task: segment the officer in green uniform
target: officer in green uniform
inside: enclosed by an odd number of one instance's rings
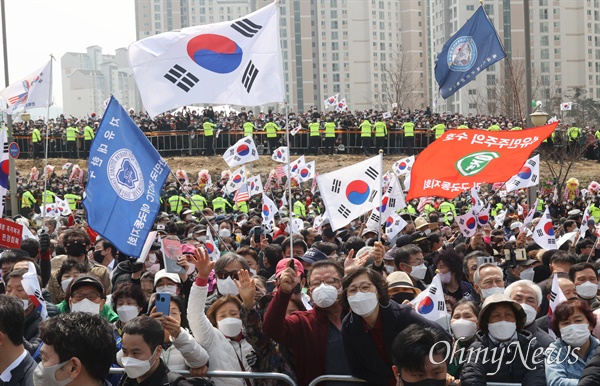
[[[306,215],[306,210],[305,203],[301,200],[296,200],[293,205],[293,210],[297,217],[302,217],[303,219]]]
[[[31,133],[32,147],[32,158],[35,159],[39,157],[42,151],[42,143],[41,134],[39,129],[38,126],[34,126],[34,127]]]
[[[435,135],[435,139],[436,139],[440,138],[443,134],[445,132],[446,128],[445,124],[440,122],[431,128]]]
[[[243,128],[244,136],[247,136],[252,137],[253,133],[253,130],[257,129],[256,128],[253,122],[249,121],[248,121],[244,123]]]
[[[407,149],[407,155],[414,155],[414,130],[415,126],[413,122],[407,117],[404,124],[402,125],[402,129],[404,133],[404,144]]]
[[[228,208],[232,209],[232,206],[230,202],[226,199],[222,197],[218,196],[212,200],[212,206],[213,210],[215,213],[220,212],[226,212]]]
[[[182,196],[178,195],[179,194],[175,194],[170,197],[169,196],[168,202],[170,207],[170,211],[179,215],[183,209],[184,204],[189,205],[190,203],[189,201]]]
[[[249,210],[248,204],[247,201],[240,201],[233,206],[233,210],[235,210],[248,214]]]
[[[370,152],[372,132],[372,126],[371,122],[367,119],[365,118],[363,122],[361,123],[359,127],[361,131],[361,139],[364,155],[369,156],[371,152]]]
[[[65,131],[66,133],[67,152],[70,159],[74,159],[77,158],[77,149],[76,145],[77,141],[77,135],[80,133],[76,126],[71,122]]]
[[[459,126],[456,128],[460,130],[469,129],[469,127],[466,122],[466,121],[464,122]]]
[[[495,122],[497,121],[493,121],[493,124],[488,127],[487,130],[488,131],[501,131],[501,130],[500,126]]]
[[[24,217],[28,217],[33,211],[37,202],[34,196],[30,190],[30,186],[24,186],[24,191],[21,198],[21,209],[20,214],[24,216]]]
[[[195,211],[202,211],[208,204],[206,198],[198,193],[197,191],[193,191],[193,195],[190,197],[191,201],[190,205],[192,210]]]
[[[388,132],[387,130],[387,126],[383,119],[379,119],[375,124],[374,126],[375,134],[375,139],[376,143],[375,145],[377,150],[381,150],[386,148],[386,140]]]
[[[94,131],[90,126],[86,124],[83,131],[84,133],[84,155],[87,159],[89,157],[89,153],[94,136],[95,136]]]
[[[318,151],[320,144],[320,124],[315,117],[312,121],[308,126],[309,130],[309,154],[314,152],[314,155],[318,155]]]
[[[278,146],[277,147],[278,142],[277,133],[278,130],[282,130],[278,127],[278,125],[273,122],[273,118],[269,118],[269,122],[265,125],[263,129],[266,131],[266,135],[269,147],[269,153],[272,153]]]
[[[214,129],[216,126],[209,118],[205,118],[203,125],[204,136],[205,140],[206,154],[208,156],[212,156],[215,154],[214,147]]]
[[[56,194],[53,192],[49,190],[45,190],[42,194],[42,201],[41,201],[43,205],[46,205],[54,203],[56,198]]]
[[[335,141],[336,135],[335,133],[336,125],[330,117],[328,117],[324,126],[325,134],[325,142],[324,140],[325,147],[325,151],[324,149],[325,154],[333,155],[334,153]]]
[[[78,195],[72,193],[71,189],[69,187],[66,194],[64,194],[64,198],[68,203],[69,207],[71,211],[75,211],[77,208],[77,204],[80,200],[81,202],[82,197]]]

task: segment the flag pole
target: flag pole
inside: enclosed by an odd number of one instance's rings
[[[48,156],[49,134],[49,118],[51,101],[49,100],[47,104],[46,129],[45,148],[44,171],[44,191],[42,195],[42,228],[45,227],[45,212],[44,208],[46,204],[46,198],[48,175],[46,175],[47,171],[48,161]],[[52,67],[54,58],[51,53],[50,68],[50,86],[49,99],[52,94]]]
[[[382,223],[382,216],[384,214],[380,211],[383,205],[383,191],[382,193],[383,185],[383,174],[382,172],[383,168],[382,161],[383,153],[383,149],[379,149],[379,181],[380,203],[379,208],[378,210],[380,214],[379,216],[378,227],[378,241],[381,241],[381,235],[382,231],[381,227]]]
[[[286,118],[285,116],[286,126],[286,141],[288,148],[288,161],[287,165],[288,175],[288,201],[289,213],[290,241],[290,258],[293,258],[293,226],[292,219],[293,207],[292,200],[291,177],[291,166],[290,168],[291,160],[291,151],[289,131],[289,106],[287,101],[285,101],[285,110]]]

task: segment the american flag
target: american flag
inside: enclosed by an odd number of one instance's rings
[[[278,165],[276,168],[276,175],[279,180],[281,180],[285,175],[286,177],[285,168],[284,170],[284,165]]]
[[[422,212],[424,208],[427,204],[431,204],[433,201],[433,197],[422,197],[419,202],[417,210],[419,211],[417,212]]]
[[[233,199],[236,204],[240,202],[246,201],[250,199],[249,193],[247,188],[247,184],[243,184],[236,192]]]

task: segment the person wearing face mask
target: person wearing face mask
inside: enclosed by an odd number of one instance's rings
[[[111,300],[113,309],[119,316],[119,320],[114,323],[119,335],[122,336],[122,331],[125,324],[141,314],[147,308],[147,300],[140,286],[130,282],[122,282],[117,284],[112,294]]]
[[[401,271],[407,273],[410,277],[414,286],[421,290],[425,290],[426,286],[425,282],[422,280],[425,278],[427,271],[422,251],[419,247],[413,244],[408,244],[397,249],[394,256],[394,264],[397,271]]]
[[[477,329],[477,319],[480,309],[477,303],[463,299],[452,307],[450,322],[450,327],[454,343],[457,347],[457,352],[450,360],[448,364],[448,373],[454,377],[459,378],[461,373],[463,364],[460,357],[460,349],[467,350],[471,344],[475,341],[475,336]]]
[[[332,260],[325,260],[314,263],[308,275],[308,293],[315,306],[312,310],[295,313],[286,317],[287,308],[290,300],[301,280],[295,265],[287,267],[281,274],[278,280],[278,288],[264,316],[263,325],[263,331],[273,340],[287,347],[293,351],[298,384],[302,386],[308,385],[315,377],[326,374],[333,374],[350,375],[350,369],[346,360],[343,347],[341,331],[342,325],[342,306],[338,300],[342,279],[344,275],[344,268]]]
[[[239,293],[234,281],[238,279],[237,274],[241,269],[249,270],[248,264],[245,258],[234,253],[228,252],[216,261],[214,272],[217,280],[216,290],[206,299],[205,306],[205,312],[221,297],[227,295],[238,296]]]
[[[72,260],[65,260],[61,266],[57,274],[57,280],[59,284],[62,292],[66,294],[67,290],[74,279],[81,274],[89,273],[88,265]]]
[[[170,371],[163,361],[161,355],[163,350],[162,343],[164,336],[164,329],[162,324],[157,320],[144,315],[131,320],[124,328],[123,335],[122,350],[117,353],[117,362],[122,365],[125,371],[125,375],[120,379],[119,386],[155,385],[192,386],[184,377]]]
[[[171,296],[181,296],[182,292],[181,282],[181,278],[179,274],[166,272],[166,269],[160,269],[156,274],[154,278],[154,292],[163,292],[171,294]]]
[[[99,279],[91,275],[80,275],[73,280],[70,286],[67,290],[65,300],[57,305],[60,313],[81,312],[85,312],[101,316],[112,323],[118,321],[118,315],[113,311],[111,307],[106,304],[106,297],[104,289]]]
[[[484,300],[488,297],[494,294],[504,293],[504,286],[503,273],[500,267],[495,264],[489,263],[484,263],[478,267],[473,276],[474,287],[475,291],[479,294],[482,300]]]
[[[105,239],[97,238],[96,242],[94,246],[93,258],[95,262],[102,265],[106,267],[109,273],[111,280],[113,276],[113,271],[117,264],[117,249],[112,243]]]
[[[567,300],[578,300],[575,284],[567,277],[558,277],[557,281],[561,291]],[[536,321],[536,325],[544,331],[549,332],[550,325],[547,314],[543,314],[543,316],[539,317]],[[549,293],[546,297],[546,301],[549,303],[550,302],[551,294]],[[540,315],[539,311],[537,315]]]
[[[548,381],[548,386],[569,385],[577,385],[587,364],[591,361],[599,345],[600,341],[590,334],[597,322],[587,302],[580,300],[569,300],[558,305],[554,311],[551,326],[558,339],[550,345],[547,351],[547,357],[545,370]]]
[[[590,307],[593,311],[600,308],[600,303],[597,297],[599,287],[598,283],[598,279],[595,266],[590,263],[579,263],[572,266],[569,271],[569,277],[576,287],[576,291],[579,298],[587,302]]]
[[[115,357],[116,349],[116,343],[112,333],[112,328],[108,322],[97,315],[92,315],[88,313],[73,313],[71,314],[64,314],[46,320],[40,325],[41,337],[43,344],[40,351],[42,360],[34,371],[33,384],[37,386],[57,385],[66,386],[86,385],[95,386],[111,386],[109,382],[105,380]]]
[[[527,259],[527,260],[516,262],[518,263],[514,266],[509,267],[506,271],[506,275],[505,286],[507,286],[518,280],[528,280],[533,281],[534,275],[535,274],[534,267],[539,265],[539,261],[532,259]]]
[[[50,279],[47,286],[51,296],[51,302],[57,304],[64,300],[65,294],[62,290],[57,280],[57,275],[62,263],[66,260],[74,260],[85,264],[88,266],[90,273],[99,278],[104,288],[110,293],[112,290],[112,285],[109,272],[107,268],[93,260],[87,259],[87,251],[89,250],[91,243],[89,235],[81,228],[74,228],[66,231],[61,235],[63,238],[63,244],[66,250],[66,255],[57,256],[51,260],[52,270]]]
[[[18,298],[2,294],[0,297],[0,333],[3,338],[0,342],[0,383],[9,386],[33,386],[33,376],[36,365],[35,361],[24,346],[23,332],[25,321],[23,310],[23,304]]]
[[[421,290],[413,286],[412,282],[408,274],[396,271],[389,274],[386,279],[388,284],[388,294],[391,300],[393,300],[399,304],[404,304],[413,300],[417,295],[421,293]]]
[[[240,317],[240,310],[242,303],[236,295],[223,295],[204,313],[208,290],[208,279],[212,269],[216,267],[215,261],[210,261],[206,248],[197,248],[195,254],[191,258],[196,267],[198,274],[191,290],[187,311],[191,330],[196,340],[208,353],[210,360],[209,369],[232,371],[249,371],[248,356],[252,348],[244,337],[242,329],[242,321]],[[240,379],[226,379],[212,378],[217,386],[250,386],[249,381]]]
[[[392,369],[395,379],[395,385],[400,386],[443,386],[456,384],[454,377],[448,374],[448,360],[449,352],[448,345],[435,343],[445,340],[445,335],[440,330],[418,325],[411,325],[405,329],[394,339],[391,350],[392,362]]]
[[[394,337],[411,324],[417,324],[435,329],[444,330],[436,323],[428,320],[421,316],[409,305],[400,305],[394,301],[390,302],[386,281],[379,273],[369,268],[359,267],[343,278],[342,287],[341,302],[344,308],[351,310],[344,319],[342,327],[342,334],[345,354],[353,376],[366,380],[371,385],[394,385],[396,381],[392,369],[392,359],[389,354]],[[445,339],[450,343],[450,337],[446,335]]]
[[[525,330],[530,332],[536,339],[540,346],[546,349],[555,340],[547,332],[537,326],[536,318],[540,308],[542,297],[541,288],[531,281],[529,280],[520,280],[513,283],[506,288],[504,294],[521,305],[526,315]]]
[[[245,258],[247,262],[251,276],[256,276],[257,272],[260,268],[258,261],[258,255],[255,249],[247,246],[237,248],[236,254]]]
[[[544,361],[540,354],[542,350],[537,342],[528,331],[523,330],[526,319],[526,315],[520,304],[501,293],[488,296],[484,302],[478,318],[479,322],[479,329],[476,335],[476,341],[471,344],[470,350],[480,350],[483,354],[476,359],[472,358],[464,363],[460,379],[462,386],[475,386],[484,385],[488,382],[509,383],[518,383],[524,386],[546,385],[546,380],[544,372]],[[522,355],[514,355],[515,345],[519,345]]]
[[[473,300],[471,294],[474,290],[471,284],[464,280],[463,281],[462,262],[460,257],[455,251],[450,250],[440,252],[433,260],[433,263],[439,273],[443,288],[444,294],[451,296],[458,301],[464,298],[468,300]]]

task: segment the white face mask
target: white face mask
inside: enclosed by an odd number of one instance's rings
[[[481,288],[481,291],[482,299],[485,299],[490,296],[496,294],[500,294],[504,293],[504,288],[498,287],[492,287],[490,288],[486,288],[488,289]]]
[[[387,273],[390,274],[393,272],[394,272],[395,268],[394,266],[388,265],[384,265],[384,267]]]
[[[427,269],[424,263],[417,266],[412,266],[410,276],[418,280],[423,280],[425,277],[427,270]]]
[[[230,237],[231,233],[229,229],[225,228],[219,230],[219,235],[221,238],[225,238]]]
[[[156,256],[157,255],[153,253],[148,255],[148,259],[147,260],[150,264],[151,265],[155,263],[157,259]]]
[[[199,236],[197,237],[196,238],[196,239],[198,242],[205,243],[207,239],[207,236]]]
[[[73,381],[73,377],[68,377],[67,379],[59,381],[56,380],[56,372],[62,368],[68,361],[66,361],[56,365],[45,367],[40,362],[35,369],[33,375],[33,382],[35,386],[65,386]]]
[[[328,308],[334,304],[338,297],[338,290],[334,286],[323,283],[321,285],[312,291],[312,299],[315,305],[320,308]]]
[[[218,232],[219,230],[219,226],[218,224],[214,224],[213,223],[212,228],[215,232]]]
[[[22,303],[24,311],[25,310],[27,310],[29,308],[30,304],[30,300],[28,299],[20,299]]]
[[[527,304],[521,304],[522,309],[525,311],[527,319],[526,320],[525,326],[529,326],[530,325],[535,321],[537,316],[537,312],[536,309],[531,306]]]
[[[138,308],[137,306],[129,305],[124,305],[117,308],[117,313],[121,322],[124,324],[128,323],[131,320],[138,316],[139,312]]]
[[[566,327],[560,328],[561,335],[561,339],[566,343],[574,347],[579,347],[586,343],[590,336],[589,323],[583,323],[581,324],[572,324]]]
[[[242,330],[242,321],[237,318],[228,317],[221,320],[217,322],[218,328],[223,334],[224,336],[234,338],[240,334]]]
[[[169,293],[172,296],[177,296],[177,286],[175,285],[167,285],[163,286],[157,286],[155,292]]]
[[[528,280],[533,281],[533,280],[535,273],[534,269],[532,268],[528,268],[526,269],[520,273],[520,279],[524,280]]]
[[[71,311],[74,312],[85,312],[90,313],[94,315],[98,315],[100,312],[100,305],[95,303],[90,300],[86,298],[76,303],[72,303],[71,307]]]
[[[374,312],[378,305],[377,294],[373,292],[369,292],[365,293],[361,292],[357,292],[357,293],[347,298],[349,304],[352,311],[361,316],[366,316],[370,315]]]
[[[73,280],[73,278],[64,278],[66,279],[62,279],[61,285],[63,292],[67,293],[66,292],[69,286]]]
[[[128,378],[135,379],[144,375],[149,372],[152,367],[155,363],[150,363],[150,360],[154,354],[147,360],[141,360],[131,357],[124,357],[121,350],[117,354],[117,362],[121,364],[124,369],[126,373]]]
[[[441,274],[441,273],[439,274],[440,278],[442,284],[449,284],[452,278],[452,272],[449,271],[449,272]]]
[[[488,326],[489,334],[495,339],[499,341],[504,341],[508,340],[515,334],[516,330],[516,322],[499,321],[501,322],[491,323]]]
[[[227,277],[227,279],[217,279],[217,287],[220,294],[225,295],[232,295],[236,296],[240,293],[239,292],[238,288],[235,283],[231,277]]]
[[[251,274],[251,276],[255,276],[257,275],[257,271],[254,269],[250,268],[249,270]]]
[[[591,282],[590,281],[586,281],[586,282],[577,286],[576,287],[576,291],[578,295],[582,298],[587,299],[591,299],[595,297],[596,297],[598,289],[598,285]]]
[[[474,336],[477,330],[477,325],[475,322],[465,319],[457,319],[459,320],[452,321],[450,325],[452,331],[454,335],[457,339],[462,338],[469,339]]]

